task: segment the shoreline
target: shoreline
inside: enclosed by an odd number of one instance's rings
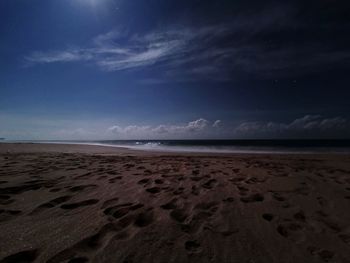
[[[315,152],[299,151],[301,152],[293,151],[238,151],[234,152],[218,151],[186,151],[176,150],[154,149],[146,149],[133,147],[112,145],[107,145],[95,143],[85,143],[49,142],[0,142],[0,154],[7,151],[20,153],[22,151],[30,153],[31,152],[60,152],[62,151],[74,153],[118,154],[151,155],[183,155],[206,156],[239,156],[237,155],[252,156],[277,155],[286,156],[325,156],[329,155],[333,156],[343,156],[350,155],[350,152],[341,152],[325,151]]]

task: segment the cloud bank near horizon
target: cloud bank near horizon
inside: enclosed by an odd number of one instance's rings
[[[350,131],[350,124],[346,119],[341,117],[325,118],[320,115],[307,115],[296,119],[289,123],[269,122],[244,122],[237,126],[233,132],[237,135],[243,135],[247,137],[256,137],[279,138],[328,138],[337,137],[347,131]]]
[[[10,139],[35,139],[39,140],[43,139],[60,140],[97,140],[140,139],[272,139],[289,139],[346,138],[343,134],[350,134],[350,123],[347,119],[340,117],[325,118],[320,115],[306,115],[287,123],[281,122],[245,121],[241,121],[234,124],[217,120],[210,121],[206,119],[202,118],[185,123],[175,124],[143,125],[131,124],[133,125],[114,125],[106,126],[107,123],[95,123],[87,122],[77,123],[72,121],[58,122],[51,121],[49,122],[40,121],[34,127],[11,127],[7,129],[0,129],[0,137],[4,137]]]
[[[185,138],[195,138],[198,136],[213,136],[218,130],[218,126],[221,121],[219,120],[212,122],[202,118],[183,124],[176,125],[168,124],[161,124],[157,126],[145,126],[131,125],[123,127],[117,125],[111,126],[106,131],[122,138],[133,137],[146,138],[144,137],[155,138],[164,138],[170,136],[170,137]]]
[[[223,124],[221,120],[217,120],[212,122],[202,118],[191,122],[185,125],[166,125],[162,124],[156,127],[148,126],[143,126],[133,125],[122,127],[116,125],[109,128],[108,131],[118,136],[125,137],[134,135],[138,135],[142,137],[146,135],[151,138],[176,138],[180,137],[185,138],[191,138],[196,137],[203,138],[244,138],[242,139],[267,138],[285,139],[292,138],[304,138],[308,139],[317,138],[329,138],[338,137],[350,130],[350,123],[344,118],[340,117],[326,118],[320,115],[306,115],[288,123],[276,122],[261,122],[255,121],[241,122],[237,125],[232,127]]]

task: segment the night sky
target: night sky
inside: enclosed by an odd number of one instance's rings
[[[350,1],[329,0],[285,1],[237,0],[217,1],[193,0],[1,0],[0,5],[0,137],[11,139],[216,139],[267,138],[271,139],[290,138],[350,138]]]

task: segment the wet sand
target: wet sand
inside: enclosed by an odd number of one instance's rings
[[[189,262],[350,262],[350,155],[340,155],[192,154],[145,152],[98,146],[39,144],[8,144],[0,143],[0,262]]]

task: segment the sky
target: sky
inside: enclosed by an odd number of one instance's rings
[[[350,138],[350,2],[338,0],[279,1],[243,0],[175,0],[1,0],[0,5],[0,136],[7,139],[32,140],[55,139],[59,140],[146,139],[277,139],[300,138]]]

